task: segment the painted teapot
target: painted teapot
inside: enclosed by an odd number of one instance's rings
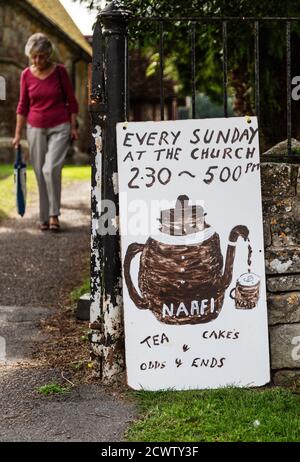
[[[231,282],[237,241],[239,237],[248,240],[249,231],[247,227],[242,225],[235,226],[230,233],[224,270],[219,236],[210,225],[205,222],[205,213],[201,206],[189,205],[189,198],[183,195],[178,197],[174,209],[162,210],[160,214],[160,228],[155,237],[149,237],[145,244],[133,243],[128,246],[124,262],[124,275],[129,295],[137,308],[151,310],[159,321],[169,324],[192,324],[205,323],[216,319],[222,309],[225,293]],[[139,294],[134,286],[130,273],[130,267],[132,259],[141,252],[138,276]]]

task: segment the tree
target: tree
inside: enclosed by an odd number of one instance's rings
[[[264,22],[260,29],[260,56],[261,122],[267,146],[286,137],[286,36],[285,23],[273,22],[267,25]],[[184,0],[123,0],[123,5],[134,13],[134,16],[150,17],[157,16],[168,18],[179,16],[220,16],[250,17],[275,16],[300,16],[300,2],[296,0],[289,0],[278,2],[278,0],[192,0],[188,2]],[[254,23],[228,22],[228,52],[229,90],[234,98],[234,110],[236,115],[255,113],[254,100],[255,81],[254,70]],[[222,59],[223,55],[222,40],[222,23],[202,24],[196,23],[196,87],[198,92],[204,93],[217,102],[222,101],[223,82]],[[191,49],[190,34],[192,21],[165,21],[164,51],[168,68],[166,72],[173,73],[180,83],[179,88],[182,94],[191,94],[191,69],[190,65]],[[138,47],[148,53],[152,51],[152,71],[156,70],[159,30],[155,21],[131,21],[129,35],[131,39],[131,46]],[[292,32],[292,57],[300,48],[300,33],[298,24],[293,23]],[[300,125],[300,111],[297,105],[293,102],[293,118],[295,127]],[[300,75],[300,65],[297,60],[292,60],[292,75]],[[90,7],[100,6],[101,0],[80,0]],[[293,134],[297,134],[296,128]]]

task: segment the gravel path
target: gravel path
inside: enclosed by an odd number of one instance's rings
[[[89,182],[77,182],[63,189],[62,202],[61,233],[40,232],[38,228],[37,201],[36,196],[28,207],[24,219],[15,215],[0,223],[0,404],[0,441],[122,441],[124,432],[136,415],[135,405],[125,401],[119,391],[114,391],[101,385],[98,380],[87,377],[86,367],[88,360],[88,343],[80,341],[80,336],[89,323],[75,320],[68,304],[70,291],[82,282],[84,270],[88,269],[90,239]],[[70,389],[66,395],[44,396],[37,392],[38,387],[50,383],[57,383]],[[5,363],[3,349],[3,338],[5,342]]]
[[[36,198],[28,208],[24,217],[20,217],[15,214],[12,218],[0,223],[0,265],[1,269],[0,278],[0,305],[35,306],[53,307],[66,294],[70,292],[70,287],[78,285],[78,275],[81,283],[80,271],[89,257],[89,184],[85,182],[78,182],[63,190],[61,223],[63,232],[55,234],[47,231],[42,233],[38,228],[38,219]]]

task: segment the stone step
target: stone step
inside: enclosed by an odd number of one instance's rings
[[[300,370],[300,323],[294,323],[292,324],[288,324],[270,327],[270,336],[271,358],[271,368],[274,369],[288,369],[287,368]]]
[[[268,294],[267,298],[268,302],[268,319],[269,325],[295,323],[300,323],[300,291],[294,291],[290,292],[278,294]]]
[[[0,306],[0,363],[14,362],[31,358],[32,352],[36,348],[35,344],[43,341],[47,338],[39,328],[40,321],[50,316],[53,312],[52,309],[36,307],[6,306]]]
[[[90,304],[91,306],[90,297],[90,293],[86,293],[80,297],[77,303],[76,312],[75,310],[75,315],[78,320],[85,320],[89,321],[90,319]]]

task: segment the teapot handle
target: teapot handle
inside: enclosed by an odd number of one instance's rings
[[[124,275],[130,298],[132,299],[138,308],[143,309],[149,309],[148,302],[140,296],[133,285],[130,273],[130,268],[131,262],[134,256],[140,252],[143,252],[144,244],[133,243],[128,246],[126,254],[124,261]]]

